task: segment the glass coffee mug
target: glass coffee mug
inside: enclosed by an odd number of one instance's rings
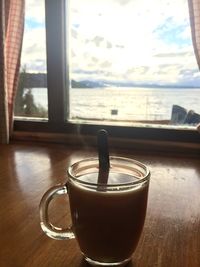
[[[80,161],[74,164],[68,168],[68,182],[64,185],[58,185],[51,188],[44,194],[40,204],[40,217],[42,230],[51,238],[63,240],[66,239],[76,238],[82,253],[85,258],[91,265],[98,266],[123,266],[130,260],[139,240],[143,228],[146,212],[150,174],[146,166],[139,162],[131,159],[119,157],[110,157],[110,168],[107,184],[98,183],[99,163],[97,158],[91,158]],[[53,197],[68,193],[72,220],[72,226],[66,229],[57,228],[50,223],[48,219],[48,206]]]

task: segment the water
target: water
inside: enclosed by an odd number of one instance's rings
[[[170,120],[172,107],[174,104],[179,105],[189,110],[191,109],[200,114],[200,89],[195,89],[191,88],[183,89],[172,88],[168,89],[164,88],[107,88],[85,89],[73,89],[70,90],[70,118],[76,118],[97,119],[104,120],[104,119],[119,120]],[[47,88],[32,88],[32,92],[34,96],[35,103],[44,107],[47,108]],[[115,114],[111,114],[113,109]]]

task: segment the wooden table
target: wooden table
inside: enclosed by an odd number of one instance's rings
[[[84,267],[89,266],[82,258],[76,240],[64,241],[59,241],[48,238],[40,229],[38,208],[41,197],[48,188],[55,184],[65,181],[67,166],[73,162],[87,157],[96,155],[95,151],[90,149],[84,150],[72,149],[66,145],[20,143],[6,145],[0,145],[0,267],[41,267],[49,266],[56,267]],[[144,229],[136,251],[127,267],[200,267],[200,158],[178,156],[154,155],[122,151],[116,152],[112,154],[134,158],[148,165],[151,171],[151,181],[150,186],[148,208]],[[60,226],[68,224],[70,220],[69,209],[65,209],[68,199],[63,197],[55,200],[51,205],[50,214],[52,222]]]

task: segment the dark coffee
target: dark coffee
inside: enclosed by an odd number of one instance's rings
[[[85,256],[100,262],[119,262],[124,260],[130,258],[136,247],[142,231],[146,212],[148,189],[148,182],[144,184],[124,190],[114,191],[100,191],[96,189],[87,188],[78,184],[77,182],[70,181],[68,184],[68,189],[70,201],[70,206],[72,218],[73,229],[81,250]],[[111,184],[125,183],[134,181],[133,176],[122,174],[110,173],[109,176],[108,183]],[[84,175],[78,178],[86,182],[93,182],[97,180],[98,174],[96,173]]]

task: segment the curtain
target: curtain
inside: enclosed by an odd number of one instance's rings
[[[188,0],[189,11],[190,17],[190,21],[192,36],[193,45],[195,54],[199,68],[200,68],[200,0]]]
[[[24,25],[24,0],[0,0],[0,143],[9,143],[9,139],[12,133],[13,121],[13,115],[14,103],[18,82],[20,63],[21,50],[22,44]]]
[[[188,0],[189,12],[190,17],[190,21],[192,37],[193,45],[195,54],[199,68],[200,70],[200,0]],[[200,133],[200,123],[197,127],[198,132]]]

